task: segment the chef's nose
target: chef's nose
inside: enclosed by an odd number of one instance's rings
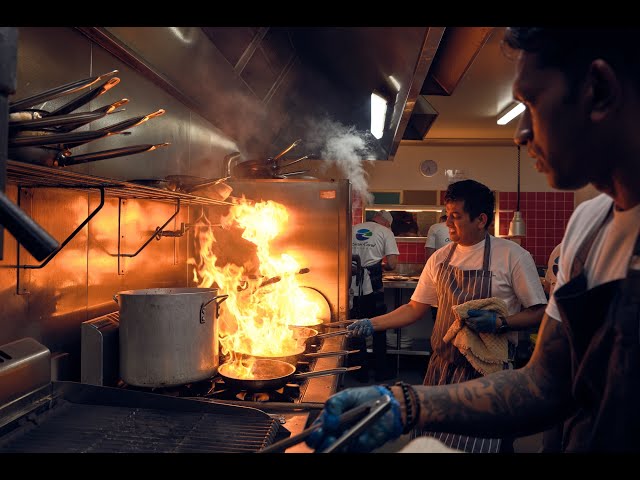
[[[518,145],[522,146],[526,146],[528,142],[532,140],[533,136],[533,132],[531,127],[530,116],[528,110],[529,109],[525,109],[518,120],[518,121],[514,135],[514,142]]]

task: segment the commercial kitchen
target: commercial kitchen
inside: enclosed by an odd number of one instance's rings
[[[2,139],[0,155],[0,322],[0,452],[260,452],[301,432],[314,421],[327,398],[345,386],[345,375],[359,367],[350,364],[343,326],[349,323],[349,290],[352,272],[351,227],[378,209],[415,218],[418,233],[396,232],[400,255],[398,268],[384,279],[390,309],[407,301],[425,262],[425,234],[444,209],[443,192],[451,181],[470,177],[488,185],[496,194],[495,235],[513,238],[531,253],[543,277],[550,252],[560,241],[572,210],[593,191],[554,192],[512,140],[513,122],[497,136],[463,125],[464,133],[454,132],[446,121],[449,99],[477,106],[482,100],[470,82],[488,71],[508,77],[509,62],[495,63],[502,27],[0,27]],[[400,331],[388,332],[389,361],[401,379],[406,356],[429,358],[430,317]],[[256,380],[243,377],[242,358],[277,359],[282,369]],[[509,81],[500,83],[501,102],[484,98],[485,116],[491,122],[512,103]],[[514,215],[525,220],[526,234],[509,231]],[[289,454],[310,452],[304,442],[281,449]],[[383,105],[377,126],[372,122],[376,101]]]

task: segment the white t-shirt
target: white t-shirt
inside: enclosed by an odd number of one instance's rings
[[[587,258],[584,269],[587,275],[587,285],[589,289],[605,283],[626,277],[629,262],[640,227],[640,204],[625,211],[613,211],[595,239]],[[561,246],[559,267],[555,291],[567,282],[570,274],[572,264],[578,248],[591,231],[596,226],[594,222],[599,223],[606,211],[610,209],[614,199],[605,194],[601,194],[596,197],[579,204],[569,220]],[[555,319],[560,321],[560,314],[554,297],[552,296],[546,309],[546,314]]]
[[[427,238],[425,244],[425,248],[429,247],[430,248],[438,249],[450,242],[449,235],[449,230],[444,222],[440,222],[432,225],[430,227],[427,234]]]
[[[511,240],[490,236],[491,246],[489,268],[492,272],[491,287],[491,296],[498,297],[506,303],[510,315],[519,312],[522,307],[526,308],[538,304],[546,304],[547,300],[533,258],[529,252]],[[444,262],[454,244],[450,243],[446,246],[437,250],[427,261],[411,299],[424,304],[435,305],[437,300],[435,279],[437,266]],[[482,268],[484,253],[485,239],[473,246],[464,246],[458,245],[450,261],[450,265],[465,270],[478,270]],[[509,332],[512,343],[517,344],[517,332]]]
[[[352,255],[360,255],[361,265],[365,267],[377,264],[385,255],[399,254],[399,252],[394,234],[390,229],[372,221],[368,221],[353,226],[352,231]],[[369,275],[369,272],[365,269],[363,283],[363,296],[373,292]],[[358,289],[355,284],[356,280],[354,275],[351,285],[355,295],[358,296]]]

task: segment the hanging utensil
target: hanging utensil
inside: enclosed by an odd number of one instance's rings
[[[81,95],[75,99],[63,105],[50,113],[49,116],[68,114],[88,103],[92,100],[105,93],[120,83],[120,78],[114,77],[109,79],[100,86]]]
[[[151,119],[162,115],[165,113],[165,109],[160,109],[155,112],[146,115],[135,117],[129,119],[110,126],[104,127],[98,130],[99,131],[104,132],[108,134],[118,133],[129,128],[132,128],[146,122]]]
[[[9,121],[8,128],[9,126],[10,137],[18,131],[29,130],[46,130],[47,128],[62,127],[77,124],[81,122],[86,123],[105,116],[107,112],[85,112],[54,116],[46,116],[46,117],[28,120]]]
[[[271,159],[269,160],[273,161],[276,161],[287,153],[295,147],[300,143],[301,143],[302,139],[297,139],[299,140],[294,141],[291,145],[281,152]]]
[[[111,133],[107,131],[98,130],[94,131],[77,132],[65,133],[54,133],[37,136],[13,137],[8,139],[8,147],[12,148],[34,146],[61,146],[60,148],[66,149],[72,146],[77,146],[106,136]]]
[[[17,101],[9,104],[9,112],[16,112],[27,108],[37,104],[55,99],[61,96],[73,93],[89,87],[101,81],[118,73],[117,69],[99,76],[91,77],[63,85]]]
[[[159,144],[145,144],[118,148],[91,153],[80,155],[70,155],[68,156],[61,152],[57,156],[54,166],[64,167],[65,166],[74,165],[96,161],[131,155],[156,150],[156,149],[170,145],[170,143],[166,142]]]

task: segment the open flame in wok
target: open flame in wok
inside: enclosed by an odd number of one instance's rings
[[[299,284],[297,275],[301,268],[299,263],[288,253],[272,253],[272,242],[287,225],[289,218],[286,208],[277,202],[267,201],[250,203],[241,198],[238,204],[231,206],[228,214],[220,219],[221,229],[209,228],[207,218],[203,217],[207,228],[199,228],[195,239],[199,260],[191,259],[190,263],[194,264],[194,280],[199,287],[209,288],[215,284],[221,294],[228,294],[228,298],[221,305],[219,317],[219,339],[223,355],[228,355],[238,378],[252,378],[250,363],[243,361],[243,354],[265,357],[285,356],[298,349],[304,339],[300,339],[289,325],[300,325],[302,316],[315,324],[322,307],[310,299]],[[238,242],[218,242],[216,236],[222,236],[223,230],[239,232],[243,239],[255,245],[255,255],[258,261],[246,262],[241,265],[231,262],[220,262],[219,259],[228,257],[221,250],[239,248]],[[271,281],[275,277],[281,278],[276,282]]]

